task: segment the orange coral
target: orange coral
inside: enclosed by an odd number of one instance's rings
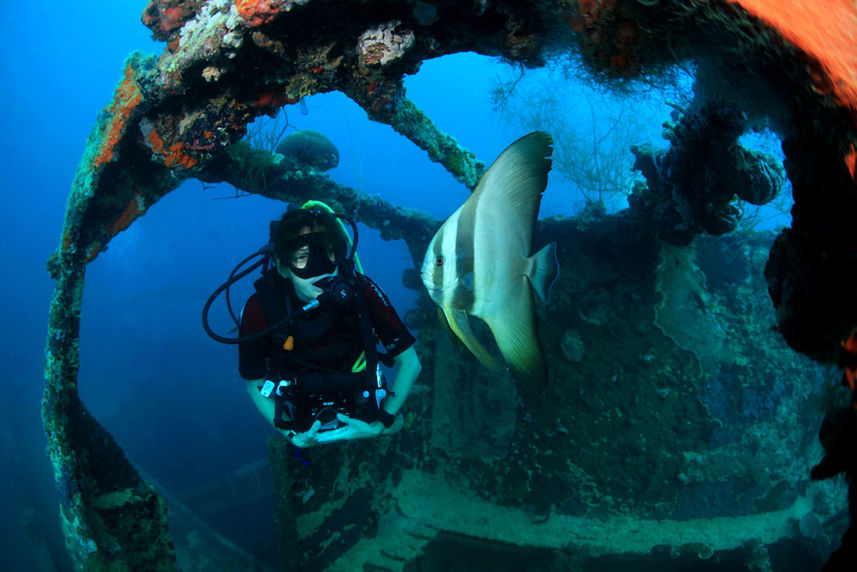
[[[86,255],[86,262],[87,264],[93,261],[104,248],[101,242],[95,240],[90,246],[87,250]],[[82,273],[80,278],[82,280]]]
[[[112,222],[108,228],[108,232],[110,236],[114,236],[120,232],[128,228],[132,222],[144,214],[148,208],[143,197],[136,193],[128,202],[118,217]]]
[[[107,241],[120,232],[128,228],[134,221],[145,213],[148,207],[144,198],[141,194],[135,193],[115,219],[106,225]],[[85,258],[87,264],[95,260],[98,255],[105,250],[105,243],[97,239],[91,243],[85,252]],[[62,246],[63,250],[68,251],[72,244],[72,237],[67,231],[62,240]]]
[[[286,95],[284,94],[271,91],[267,91],[261,93],[252,103],[252,107],[261,108],[271,107],[276,108],[280,107],[286,103],[288,99]]]
[[[857,120],[857,51],[854,44],[854,38],[857,33],[857,6],[853,0],[779,0],[775,3],[768,0],[728,0],[742,7],[782,34],[785,39],[802,50],[817,63],[827,77],[815,77],[818,92],[832,91],[837,104],[849,107],[856,122]]]
[[[168,147],[154,128],[149,131],[147,138],[148,144],[155,153],[160,156],[165,166],[171,169],[177,167],[188,169],[196,165],[199,161],[183,151],[184,144],[180,142],[175,143]]]
[[[845,158],[845,162],[852,180],[857,181],[857,177],[854,175],[857,175],[857,151],[852,143],[849,150],[846,154]]]
[[[174,30],[181,27],[184,22],[184,17],[181,6],[165,7],[150,5],[144,13],[142,17],[142,21],[145,26],[153,29],[155,33],[168,34]]]
[[[102,141],[98,152],[93,161],[93,166],[97,168],[114,159],[114,151],[122,136],[131,113],[142,100],[142,94],[136,80],[134,71],[130,64],[125,67],[123,79],[115,91],[113,100],[108,110],[110,116],[105,127],[102,131]]]
[[[73,243],[73,238],[72,234],[70,230],[66,230],[63,235],[61,241],[61,249],[64,251],[69,251]]]
[[[272,21],[280,12],[286,2],[282,0],[236,0],[235,7],[238,12],[250,27],[255,27]]]
[[[639,51],[641,36],[641,31],[636,21],[621,14],[614,0],[579,0],[579,16],[571,18],[572,29],[584,35],[586,42],[584,49],[599,62],[608,66],[614,72],[625,77],[631,77],[639,72]]]
[[[280,108],[284,105],[293,102],[285,94],[273,92],[263,92],[251,103],[252,107],[256,108],[263,112],[270,117],[275,118]]]
[[[155,38],[162,41],[168,41],[177,39],[179,29],[200,10],[206,0],[149,0],[148,4],[143,13],[141,19],[144,25],[151,29]]]

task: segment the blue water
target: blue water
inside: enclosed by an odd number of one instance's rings
[[[80,392],[89,409],[114,435],[143,475],[179,493],[266,457],[265,442],[272,430],[250,405],[237,372],[235,349],[212,342],[200,328],[200,310],[208,294],[223,281],[236,262],[266,242],[267,222],[279,216],[285,205],[255,196],[233,200],[234,188],[223,185],[208,189],[191,180],[156,205],[127,231],[119,235],[88,269],[83,309]],[[47,546],[59,569],[68,568],[57,518],[57,498],[44,448],[39,409],[45,329],[52,285],[44,263],[59,241],[67,193],[88,134],[100,110],[109,103],[126,55],[134,50],[161,52],[139,19],[145,2],[15,3],[0,0],[0,17],[6,25],[0,39],[0,159],[3,171],[0,199],[0,265],[3,269],[0,296],[3,310],[0,357],[0,443],[5,461],[0,464],[0,561],[7,570],[37,569],[36,549]],[[340,94],[321,94],[307,98],[305,116],[297,105],[285,110],[293,126],[321,130],[339,147],[342,162],[329,173],[337,181],[444,219],[467,197],[468,191],[421,150],[387,126],[370,122],[358,106]],[[535,127],[496,111],[491,93],[497,82],[514,80],[520,71],[491,58],[462,54],[424,63],[420,72],[407,80],[408,94],[436,123],[489,164],[508,143]],[[362,228],[360,249],[365,271],[383,286],[402,315],[415,295],[401,286],[401,272],[412,263],[403,243],[382,243],[374,232]],[[563,120],[578,126],[581,150],[593,131],[626,120],[621,102],[599,96],[583,83],[567,83]],[[541,215],[574,214],[583,204],[583,196],[567,178],[553,172]],[[538,115],[543,84],[560,82],[560,75],[532,75],[522,84],[512,107],[517,115]],[[635,138],[660,144],[660,122],[669,117],[663,94],[657,93],[634,108],[655,118]],[[623,206],[622,196],[605,196],[613,211]],[[248,292],[249,282],[235,297],[240,300]],[[631,162],[628,151],[616,160]]]

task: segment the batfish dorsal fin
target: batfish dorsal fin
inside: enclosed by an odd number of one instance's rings
[[[548,133],[536,131],[517,140],[503,151],[486,172],[474,192],[474,198],[478,200],[481,208],[488,206],[493,210],[504,213],[507,221],[515,226],[513,230],[514,234],[523,238],[528,249],[532,244],[532,234],[537,219],[541,196],[547,184],[547,174],[551,167],[552,139]]]
[[[502,314],[495,319],[491,316],[482,317],[488,324],[503,356],[517,377],[543,384],[547,384],[547,369],[536,326],[536,310],[532,287],[526,279],[519,288],[511,289],[502,304]]]
[[[487,367],[498,371],[502,369],[499,364],[482,345],[477,339],[472,331],[469,321],[469,317],[466,311],[444,306],[443,311],[449,326],[458,338],[473,354],[477,359]]]

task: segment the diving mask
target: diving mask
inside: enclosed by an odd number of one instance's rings
[[[327,232],[312,232],[297,236],[288,243],[288,258],[286,262],[290,270],[296,277],[304,279],[333,273],[336,269],[336,260],[341,254],[336,251],[336,245]]]

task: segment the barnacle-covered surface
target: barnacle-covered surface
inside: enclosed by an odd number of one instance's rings
[[[48,330],[43,413],[70,551],[80,568],[168,569],[175,565],[162,503],[77,398],[80,303],[86,266],[147,209],[187,177],[232,182],[242,189],[286,199],[328,198],[387,238],[404,238],[416,262],[438,221],[344,187],[313,167],[293,168],[239,142],[249,121],[313,93],[339,90],[355,101],[375,120],[391,125],[472,189],[485,167],[407,99],[401,80],[425,59],[468,50],[536,67],[555,51],[580,51],[595,80],[618,83],[658,72],[687,59],[697,63],[696,113],[711,101],[745,113],[747,128],[762,116],[780,133],[795,201],[792,226],[777,236],[764,270],[779,332],[791,348],[819,360],[829,360],[857,320],[853,227],[857,206],[854,178],[855,136],[851,38],[856,25],[852,3],[792,2],[779,13],[768,13],[768,3],[568,0],[521,2],[270,0],[151,0],[142,19],[167,46],[161,56],[131,54],[115,93],[94,127],[73,182],[60,246],[47,265],[56,282]],[[532,556],[569,570],[575,546],[594,554],[617,549],[605,537],[639,552],[665,544],[678,557],[706,558],[719,551],[742,550],[740,558],[764,570],[765,545],[794,532],[792,519],[832,510],[805,495],[807,425],[811,372],[766,327],[758,277],[768,244],[726,235],[723,240],[699,239],[684,254],[668,253],[655,241],[659,222],[639,209],[616,219],[550,221],[542,234],[559,239],[564,273],[544,326],[554,381],[541,399],[525,395],[520,409],[511,379],[498,380],[462,357],[432,328],[427,305],[411,316],[421,331],[425,389],[409,400],[410,427],[394,440],[332,449],[326,474],[313,476],[313,496],[275,443],[272,452],[278,483],[282,544],[297,543],[320,563],[352,562],[377,548],[383,569],[403,568],[434,542],[456,544],[439,531],[554,550]],[[720,344],[698,349],[679,313],[666,311],[683,283],[693,287],[679,302],[720,325],[706,329]],[[733,518],[721,527],[741,533],[714,538],[701,523],[662,527],[644,518],[681,520],[692,516]],[[398,552],[383,544],[397,537],[384,531],[406,532],[413,540]],[[732,167],[758,159],[734,152]],[[605,515],[607,530],[585,518]],[[758,463],[744,464],[741,451],[751,451]],[[819,19],[800,17],[814,7]],[[731,275],[706,270],[731,267]],[[685,165],[685,181],[696,180]]]

